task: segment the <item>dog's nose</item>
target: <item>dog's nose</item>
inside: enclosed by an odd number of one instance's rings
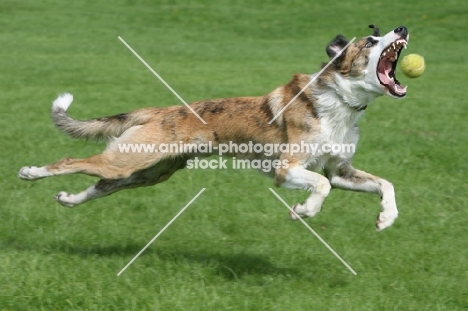
[[[406,27],[405,26],[401,26],[394,29],[394,33],[400,35],[402,37],[406,37],[408,35],[408,31]]]

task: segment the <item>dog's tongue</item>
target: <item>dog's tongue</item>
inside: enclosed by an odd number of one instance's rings
[[[384,84],[396,94],[400,95],[404,95],[406,92],[406,87],[403,87],[395,82],[394,80],[390,78],[390,74],[392,70],[393,64],[392,62],[386,59],[381,59],[378,65],[378,76],[380,81]]]
[[[394,82],[390,79],[389,75],[392,69],[392,64],[391,62],[384,59],[383,59],[379,62],[378,67],[378,72],[379,78],[381,82],[388,85]]]

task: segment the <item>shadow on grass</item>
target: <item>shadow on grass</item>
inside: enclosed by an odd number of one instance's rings
[[[268,256],[244,253],[224,254],[214,253],[203,251],[196,252],[164,253],[158,254],[159,258],[164,261],[171,261],[183,265],[187,263],[207,268],[216,274],[224,278],[231,280],[239,280],[247,276],[269,275],[284,276],[288,277],[294,275],[296,276],[300,274],[299,270],[289,267],[279,267],[273,263]]]
[[[143,260],[148,256],[157,257],[151,259],[151,265],[157,267],[159,262],[173,263],[182,267],[190,266],[203,269],[212,274],[217,275],[225,279],[235,281],[244,280],[250,276],[272,276],[304,280],[309,282],[317,279],[327,280],[329,287],[342,287],[348,284],[346,270],[343,274],[338,263],[333,260],[324,261],[322,257],[312,258],[307,258],[307,265],[306,269],[296,267],[303,265],[304,261],[295,263],[290,261],[281,265],[275,264],[273,259],[270,255],[241,253],[229,253],[227,248],[224,254],[210,250],[202,249],[185,250],[177,251],[172,247],[155,249],[150,247],[141,254],[138,260]],[[18,250],[26,250],[46,254],[55,254],[59,253],[86,258],[107,257],[115,257],[119,258],[126,257],[128,261],[141,251],[143,245],[131,244],[118,244],[106,246],[98,245],[90,245],[78,246],[65,243],[54,243],[50,245],[37,248],[13,247]],[[257,278],[257,282],[263,282],[261,278]]]
[[[224,278],[231,280],[239,280],[248,275],[259,275],[298,276],[304,274],[299,269],[288,267],[279,267],[272,263],[268,256],[244,253],[222,254],[203,249],[190,251],[184,250],[179,252],[173,249],[154,249],[148,248],[138,257],[141,259],[147,256],[156,256],[161,261],[174,263],[176,265],[195,265],[204,269],[207,269]],[[134,244],[125,245],[119,244],[107,246],[92,245],[88,246],[75,246],[63,244],[56,244],[48,248],[44,248],[45,253],[62,253],[84,257],[94,256],[105,257],[112,256],[132,258],[141,251],[142,246]]]

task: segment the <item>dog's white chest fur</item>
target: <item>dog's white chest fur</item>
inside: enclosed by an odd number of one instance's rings
[[[333,150],[344,149],[346,144],[357,144],[359,137],[359,132],[356,123],[363,112],[351,107],[347,104],[342,102],[341,100],[333,91],[319,95],[317,101],[317,110],[320,122],[320,133],[314,138],[314,142],[319,146],[319,150],[329,149],[333,146]],[[322,152],[316,155],[311,155],[307,164],[311,169],[318,170],[322,169],[328,160],[333,157],[339,157],[348,158],[353,155],[340,152],[336,154],[332,152]],[[327,144],[326,148],[323,147]]]

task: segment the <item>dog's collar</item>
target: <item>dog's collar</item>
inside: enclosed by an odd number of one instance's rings
[[[366,105],[362,107],[357,107],[350,105],[350,103],[343,97],[341,93],[339,93],[336,89],[335,91],[340,100],[341,101],[347,105],[351,108],[357,111],[358,112],[364,111],[367,107],[367,105]]]

